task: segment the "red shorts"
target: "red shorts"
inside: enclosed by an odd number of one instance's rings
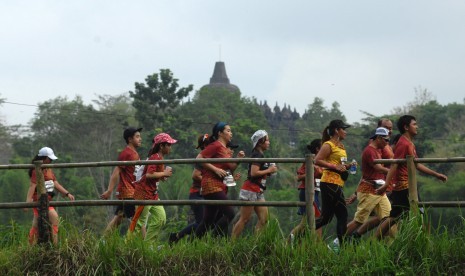
[[[33,213],[35,217],[38,217],[39,216],[38,212],[38,208],[33,208]],[[48,210],[50,210],[48,211],[55,210],[55,208],[51,206],[50,205]]]

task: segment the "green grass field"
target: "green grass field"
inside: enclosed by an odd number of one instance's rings
[[[336,253],[328,249],[327,245],[333,239],[320,240],[309,234],[297,240],[292,244],[288,244],[276,221],[271,221],[265,231],[259,236],[246,236],[234,242],[227,239],[220,239],[209,237],[191,242],[186,239],[172,246],[166,243],[150,244],[139,239],[128,240],[116,234],[105,238],[88,231],[81,232],[63,222],[60,231],[60,241],[58,246],[29,246],[27,242],[27,230],[13,224],[1,227],[0,275],[166,275],[359,275],[363,274],[412,275],[465,274],[465,227],[450,232],[444,229],[425,232],[420,219],[412,219],[403,222],[395,239],[380,242],[368,236],[363,238],[357,245],[347,244]]]

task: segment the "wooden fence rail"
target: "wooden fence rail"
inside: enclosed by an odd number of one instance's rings
[[[165,205],[169,206],[178,205],[204,205],[208,204],[236,206],[259,206],[282,207],[293,207],[306,206],[306,202],[282,201],[252,202],[237,200],[227,200],[218,202],[211,200],[160,200],[156,201],[146,200],[87,200],[78,200],[74,201],[50,201],[48,206],[59,207],[95,206],[106,206],[129,205]],[[461,208],[465,207],[465,201],[420,201],[418,205],[426,208],[430,207],[435,208]],[[0,203],[0,209],[36,208],[39,207],[39,202],[33,202],[29,203],[23,202],[12,202],[10,203]]]
[[[120,205],[219,205],[242,206],[264,206],[289,207],[306,206],[306,211],[307,225],[311,231],[315,231],[315,221],[313,205],[314,191],[313,187],[314,179],[313,155],[306,155],[305,158],[247,158],[201,159],[144,160],[136,161],[109,161],[74,163],[42,164],[42,161],[37,161],[32,164],[18,164],[0,165],[0,170],[7,169],[26,169],[35,168],[37,181],[37,190],[39,197],[39,201],[30,203],[21,202],[7,203],[0,203],[0,209],[31,208],[39,208],[39,243],[46,243],[50,242],[50,225],[48,222],[48,206],[66,207],[77,206],[97,206]],[[306,196],[306,202],[284,201],[249,202],[248,201],[232,200],[217,201],[215,200],[80,200],[71,202],[67,201],[48,201],[48,197],[45,189],[44,180],[41,168],[74,168],[93,167],[126,166],[154,164],[183,164],[206,163],[230,163],[228,162],[243,163],[262,163],[266,162],[283,163],[300,163],[305,162],[306,166],[306,175],[311,176],[305,178]],[[406,159],[377,159],[374,163],[384,164],[407,163],[409,175],[409,199],[413,211],[418,210],[418,204],[427,207],[465,207],[465,201],[454,201],[418,202],[415,163],[440,163],[465,162],[465,157],[441,158],[414,158],[408,155]]]
[[[313,170],[313,155],[306,155],[306,158],[235,158],[185,159],[151,160],[127,161],[111,161],[55,164],[42,164],[42,161],[35,161],[33,165],[29,164],[0,165],[0,170],[5,169],[26,169],[35,168],[37,183],[37,192],[40,197],[38,202],[34,203],[0,203],[0,209],[19,208],[38,208],[39,212],[39,236],[38,243],[46,243],[50,242],[51,234],[50,224],[48,222],[48,206],[96,206],[119,205],[123,204],[132,205],[220,205],[243,206],[265,206],[288,207],[306,206],[307,225],[313,233],[314,232],[315,216],[314,218],[313,200],[314,192],[313,185],[314,181]],[[44,178],[42,172],[42,168],[70,168],[93,167],[120,166],[128,166],[154,164],[183,164],[206,163],[263,163],[267,162],[282,163],[300,163],[305,162],[307,168],[306,173],[311,177],[306,177],[305,181],[306,193],[306,202],[282,201],[254,202],[249,202],[237,200],[226,200],[222,201],[212,200],[141,200],[83,200],[71,202],[66,202],[48,201],[48,197],[45,189]]]

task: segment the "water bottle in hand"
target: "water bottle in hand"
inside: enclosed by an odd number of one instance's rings
[[[351,163],[351,165],[349,169],[349,173],[352,174],[356,174],[357,168],[357,164],[355,159],[353,159]]]

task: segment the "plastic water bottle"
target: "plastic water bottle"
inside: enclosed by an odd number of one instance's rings
[[[354,159],[352,159],[352,161],[351,165],[349,169],[349,173],[352,174],[356,174],[357,170],[356,160]]]
[[[277,165],[274,163],[269,163],[269,165],[270,167],[275,166]],[[275,173],[270,174],[270,176],[274,176],[277,175],[277,172],[273,172]]]
[[[223,182],[226,186],[236,186],[236,182],[235,182],[234,178],[230,172],[228,171],[226,176],[224,177]]]

